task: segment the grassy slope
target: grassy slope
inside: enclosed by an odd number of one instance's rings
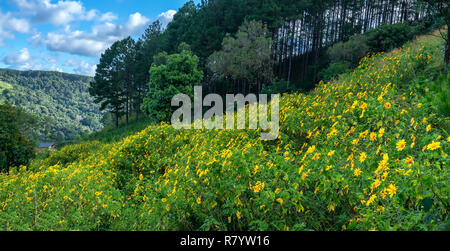
[[[338,230],[342,229],[363,230],[420,230],[448,228],[447,214],[449,209],[449,173],[447,165],[450,138],[445,128],[450,119],[439,114],[433,103],[429,103],[414,89],[419,78],[435,78],[436,69],[442,66],[441,43],[436,37],[425,37],[402,49],[364,59],[359,68],[350,74],[344,75],[335,83],[321,84],[313,93],[285,95],[281,100],[281,136],[276,142],[260,142],[260,131],[176,131],[168,125],[152,126],[132,136],[111,144],[92,142],[68,146],[43,160],[37,160],[29,167],[0,177],[0,227],[13,230],[34,229],[75,229],[88,230],[107,229],[162,230]]]
[[[102,130],[86,135],[82,136],[80,140],[82,141],[100,141],[104,143],[110,143],[119,141],[127,137],[127,136],[135,134],[143,130],[147,127],[153,123],[148,117],[143,117],[138,119],[134,118],[130,119],[128,126],[123,120],[121,123],[119,129],[114,126],[110,126],[102,129]]]

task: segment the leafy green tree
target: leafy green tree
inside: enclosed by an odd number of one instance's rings
[[[129,117],[132,112],[134,98],[138,99],[139,97],[137,93],[138,86],[136,86],[136,67],[140,64],[136,60],[137,53],[136,48],[136,43],[130,36],[121,41],[121,51],[123,59],[123,67],[119,71],[120,76],[119,77],[123,85],[125,102],[125,111],[126,123],[129,124]]]
[[[242,92],[253,90],[260,92],[263,84],[271,83],[273,73],[271,55],[271,47],[272,41],[270,37],[269,32],[265,26],[260,22],[256,21],[245,21],[239,29],[238,33],[233,37],[229,35],[224,39],[221,51],[216,52],[209,57],[208,66],[212,73],[216,79],[225,79],[229,78],[235,81],[243,81],[245,85]]]
[[[171,101],[174,96],[178,94],[184,94],[192,96],[193,91],[193,87],[200,84],[203,78],[203,72],[198,69],[199,59],[190,50],[183,50],[181,53],[169,55],[165,60],[164,56],[167,54],[159,54],[154,61],[161,64],[154,63],[150,70],[149,92],[143,102],[142,110],[148,114],[154,119],[158,121],[169,121],[174,110],[171,106]]]
[[[350,70],[350,66],[348,62],[346,61],[342,61],[340,62],[334,62],[329,65],[329,67],[319,73],[319,77],[324,81],[329,81],[344,73]]]
[[[29,160],[34,156],[34,145],[32,140],[28,139],[23,131],[20,130],[25,128],[20,123],[26,121],[30,116],[26,114],[23,110],[9,104],[5,104],[0,106],[0,172],[8,172],[10,168],[28,164]]]
[[[103,53],[101,57],[100,62],[97,66],[96,73],[94,80],[90,84],[89,92],[95,98],[95,102],[101,104],[100,109],[109,111],[114,113],[116,121],[116,127],[119,127],[119,120],[121,116],[126,115],[128,117],[131,97],[133,93],[134,67],[136,64],[135,60],[134,41],[129,37],[123,40],[115,42],[112,46]]]
[[[153,62],[154,56],[158,54],[164,48],[163,41],[163,30],[160,21],[156,21],[147,28],[142,36],[136,43],[135,81],[134,93],[134,97],[133,108],[136,110],[138,118],[141,110],[140,107],[144,98],[148,91],[149,75],[149,70]]]
[[[346,42],[341,42],[337,43],[328,49],[327,53],[331,62],[334,63],[348,64],[349,66],[353,67],[357,66],[360,60],[368,53],[370,49],[367,43],[367,37],[363,35],[358,34],[358,35],[353,36]]]
[[[366,34],[367,38],[367,43],[370,48],[370,52],[384,52],[402,46],[406,42],[414,38],[415,34],[411,26],[403,23],[390,25],[386,24],[382,25],[376,29],[370,31]]]

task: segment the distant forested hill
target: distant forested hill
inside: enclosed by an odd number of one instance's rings
[[[5,69],[0,69],[0,104],[6,101],[11,104],[22,107],[29,112],[38,116],[41,121],[41,127],[38,129],[41,140],[67,140],[72,139],[84,133],[88,133],[102,128],[100,121],[101,117],[101,113],[88,92],[90,77],[69,74],[57,72],[31,71],[20,71]]]

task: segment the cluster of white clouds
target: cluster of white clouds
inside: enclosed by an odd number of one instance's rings
[[[118,18],[116,14],[110,12],[102,13],[97,10],[86,10],[81,1],[63,0],[56,1],[46,0],[9,0],[19,9],[19,13],[0,13],[0,46],[4,45],[4,40],[13,39],[17,33],[29,34],[29,42],[35,46],[42,46],[51,52],[66,53],[73,55],[89,57],[97,59],[112,43],[123,38],[140,34],[150,24],[150,19],[138,12],[128,16],[127,22],[115,23]],[[3,62],[11,67],[23,70],[31,70],[41,69],[41,65],[36,63],[36,57],[30,54],[29,49],[25,48],[17,52],[10,53],[3,58]],[[83,60],[76,60],[65,61],[64,66],[71,67],[75,73],[92,76],[95,72],[95,64],[91,64]],[[165,28],[176,13],[173,9],[160,14],[157,18]],[[73,29],[71,24],[76,21],[90,21],[92,25],[89,31]],[[41,24],[49,24],[54,26],[55,30],[43,33],[33,27]],[[56,70],[62,70],[53,64],[49,64],[48,68],[52,68]]]
[[[42,54],[37,55],[33,55],[29,52],[28,48],[24,48],[19,51],[9,53],[4,57],[3,62],[8,65],[12,66],[16,69],[21,70],[44,70],[57,71],[62,72],[63,70],[57,65],[58,61],[56,58],[52,57]],[[88,74],[88,71],[84,72]]]
[[[24,48],[18,52],[14,52],[9,54],[5,56],[4,61],[6,64],[15,66],[19,69],[28,69],[32,68],[31,61],[30,63],[31,58],[30,54],[27,48]]]
[[[29,17],[33,23],[48,23],[52,24],[56,26],[66,25],[73,21],[80,20],[85,20],[89,21],[94,19],[97,15],[98,10],[91,10],[87,11],[83,6],[81,2],[77,1],[59,1],[55,3],[51,3],[51,0],[10,0],[20,11],[22,15]]]
[[[90,64],[82,60],[71,59],[67,59],[64,63],[64,66],[72,67],[74,71],[75,74],[85,75],[90,76],[94,76],[97,66],[94,64]]]
[[[116,24],[109,22],[93,26],[90,32],[79,30],[72,30],[69,25],[65,26],[63,30],[48,32],[45,36],[38,32],[32,36],[32,40],[35,45],[42,45],[46,46],[48,50],[52,51],[63,52],[78,55],[92,57],[99,57],[103,51],[116,41],[128,36],[137,34],[143,30],[148,24],[150,20],[138,12],[130,15],[127,22],[122,24]],[[103,19],[110,19],[114,17],[109,14]]]
[[[28,33],[30,30],[30,25],[29,23],[26,19],[14,17],[12,13],[8,12],[9,13],[4,13],[0,11],[0,46],[4,45],[4,40],[7,39],[14,39],[15,37],[15,33]]]

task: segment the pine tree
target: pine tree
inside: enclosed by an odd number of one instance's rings
[[[100,59],[100,63],[97,65],[96,74],[93,81],[90,84],[89,93],[95,98],[95,102],[101,104],[100,109],[112,112],[115,116],[115,121],[116,127],[119,127],[119,119],[124,113],[125,104],[123,84],[121,78],[121,73],[123,65],[123,60],[121,52],[121,40],[115,43],[103,53]]]

